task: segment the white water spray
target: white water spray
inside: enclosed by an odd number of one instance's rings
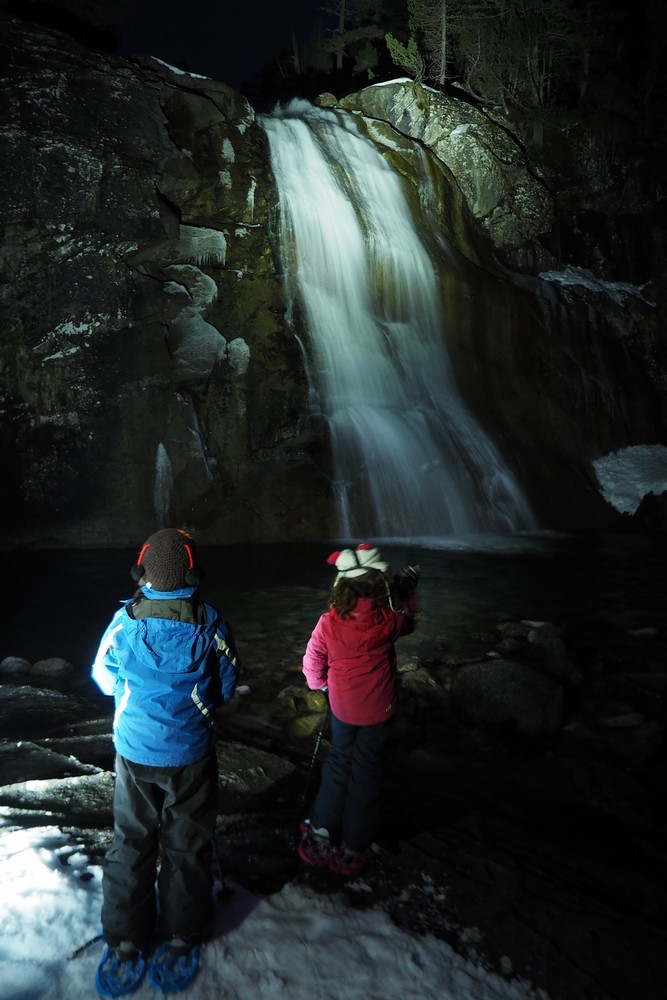
[[[162,527],[168,526],[169,520],[169,514],[173,484],[173,476],[172,465],[164,443],[160,442],[157,447],[155,462],[154,497],[154,506],[157,522]]]
[[[272,165],[280,200],[280,244],[288,297],[298,303],[307,329],[315,398],[329,425],[341,536],[430,538],[533,528],[532,512],[498,451],[466,406],[455,384],[445,344],[444,318],[437,273],[419,236],[399,178],[374,144],[356,131],[352,117],[316,108],[304,101],[295,101],[260,120],[269,140]]]

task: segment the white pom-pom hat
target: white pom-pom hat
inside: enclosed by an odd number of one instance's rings
[[[327,560],[327,564],[334,565],[338,572],[335,583],[342,579],[348,579],[361,576],[372,570],[385,574],[389,571],[389,564],[381,560],[381,554],[378,548],[367,543],[362,543],[354,549],[346,549],[332,553]]]

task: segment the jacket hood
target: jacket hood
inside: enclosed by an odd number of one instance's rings
[[[126,606],[122,616],[122,628],[132,652],[139,662],[152,669],[160,669],[181,673],[197,668],[209,653],[216,633],[216,621],[202,624],[195,624],[158,618],[135,619],[130,616]]]

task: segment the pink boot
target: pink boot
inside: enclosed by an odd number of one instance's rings
[[[367,852],[357,852],[347,849],[344,844],[337,850],[332,850],[329,861],[329,867],[331,871],[345,877],[354,877],[363,873],[367,866],[369,860]]]
[[[330,865],[330,859],[332,848],[328,831],[324,828],[313,829],[308,819],[300,825],[301,839],[298,845],[298,854],[303,861],[317,868],[324,868]]]

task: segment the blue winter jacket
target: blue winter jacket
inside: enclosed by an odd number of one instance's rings
[[[233,697],[238,675],[237,658],[228,624],[211,605],[200,603],[206,614],[206,623],[198,624],[152,617],[136,620],[128,612],[130,599],[117,611],[103,635],[92,669],[92,677],[104,693],[115,697],[114,742],[117,752],[133,763],[156,766],[182,766],[201,760],[209,752],[215,736],[213,709]],[[193,587],[167,593],[142,588],[143,594],[151,600],[189,598],[194,594]]]

